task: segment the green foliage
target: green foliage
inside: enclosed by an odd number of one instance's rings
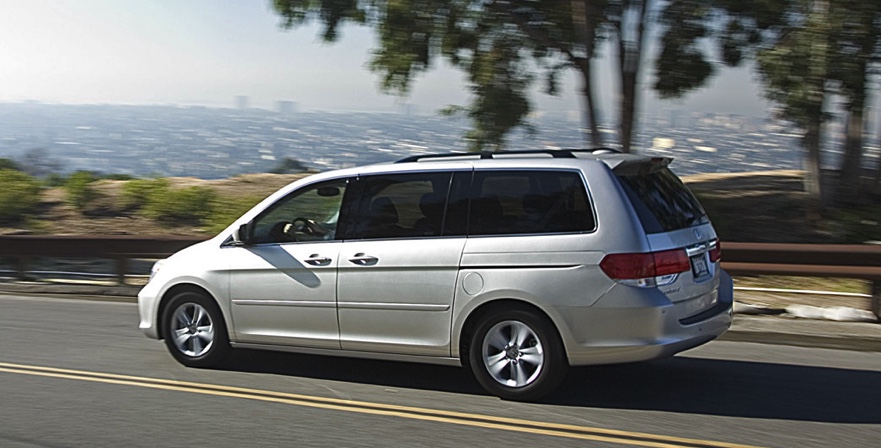
[[[166,223],[200,225],[211,215],[216,194],[211,188],[194,186],[177,189],[153,190],[142,210],[145,216],[160,222]]]
[[[621,136],[624,150],[628,151],[637,113],[637,81],[646,40],[659,15],[666,28],[663,34],[661,57],[656,67],[657,89],[666,97],[680,96],[703,85],[713,72],[713,66],[703,54],[704,39],[720,21],[716,11],[734,0],[581,0],[443,1],[437,0],[391,1],[387,0],[275,0],[274,7],[288,28],[302,26],[314,21],[323,26],[322,35],[328,43],[337,39],[339,27],[346,23],[366,24],[376,30],[380,44],[372,52],[370,69],[379,75],[381,90],[394,94],[407,95],[415,78],[441,59],[466,74],[471,95],[468,104],[445,109],[446,114],[452,111],[471,120],[472,128],[465,136],[472,150],[499,149],[505,145],[505,136],[518,127],[531,128],[526,118],[532,109],[530,98],[533,82],[541,78],[547,94],[559,94],[559,77],[564,70],[575,69],[581,81],[577,94],[584,96],[585,115],[593,144],[601,145],[593,83],[595,75],[592,62],[603,40],[617,41]],[[740,59],[738,42],[732,38],[725,59],[732,64]],[[743,0],[758,8],[770,0]],[[727,35],[740,37],[735,26]]]
[[[570,2],[493,2],[421,0],[407,2],[393,1],[359,2],[355,0],[276,0],[274,5],[287,27],[301,26],[314,20],[324,26],[323,36],[326,41],[334,41],[339,26],[347,22],[369,25],[377,31],[380,43],[373,53],[370,68],[381,76],[380,85],[383,91],[403,95],[409,92],[411,83],[420,73],[427,71],[439,57],[467,74],[472,97],[469,106],[457,106],[472,122],[474,129],[465,135],[473,149],[502,148],[506,134],[516,127],[529,125],[526,118],[530,111],[529,92],[536,71],[543,71],[550,91],[556,91],[556,80],[561,69],[572,66],[572,61],[561,62],[562,48],[570,53],[575,45]]]
[[[212,204],[212,211],[208,220],[206,220],[207,224],[206,232],[214,234],[219,233],[231,224],[258,203],[264,198],[259,196],[237,198],[227,197],[217,197]]]
[[[22,221],[28,214],[33,212],[39,203],[40,197],[40,186],[38,181],[25,173],[18,171],[6,169],[0,169],[0,183],[3,187],[0,190],[0,223],[13,223]]]
[[[338,36],[337,28],[342,24],[348,21],[356,23],[364,23],[367,18],[366,6],[362,5],[358,0],[325,0],[321,1],[309,0],[274,0],[274,6],[277,12],[284,17],[283,26],[290,28],[308,23],[312,18],[317,16],[325,27],[321,33],[325,41],[332,42],[336,40]]]
[[[123,209],[130,210],[138,210],[144,207],[151,198],[160,196],[166,192],[169,188],[169,182],[165,179],[137,179],[131,180],[123,184],[120,201],[120,205]]]
[[[881,241],[881,205],[876,204],[844,209],[831,209],[826,211],[830,222],[834,223],[840,240],[848,243],[857,244],[863,244],[869,241]]]
[[[87,171],[77,171],[68,177],[64,183],[64,188],[66,191],[66,200],[79,210],[83,210],[94,200],[99,196],[94,189],[92,183],[98,179],[95,174]]]
[[[48,187],[63,187],[67,179],[63,176],[57,173],[53,173],[46,176],[43,181],[44,185]]]
[[[661,22],[664,28],[662,34],[660,56],[654,61],[656,74],[654,87],[661,98],[676,98],[700,87],[714,74],[714,68],[704,53],[706,47],[702,41],[710,35],[708,16],[710,12],[708,2],[697,0],[680,0],[671,2],[663,12]]]
[[[217,207],[226,206],[226,201],[219,201],[217,195],[213,189],[205,187],[194,186],[181,188],[172,188],[168,180],[163,178],[156,179],[136,179],[126,182],[122,187],[120,199],[120,207],[125,210],[134,211],[140,211],[143,216],[165,224],[202,225],[210,221],[215,221],[215,216],[222,215],[223,211]]]
[[[0,158],[0,170],[4,170],[21,171],[21,170],[17,163],[10,159],[4,158]]]

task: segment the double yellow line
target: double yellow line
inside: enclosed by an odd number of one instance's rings
[[[440,410],[320,397],[263,390],[153,378],[17,364],[0,363],[0,372],[120,385],[252,400],[339,411],[394,417],[539,435],[645,447],[695,447],[754,448],[744,445],[598,428]]]

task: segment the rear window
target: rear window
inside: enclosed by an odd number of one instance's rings
[[[648,174],[618,175],[619,180],[641,221],[647,233],[659,233],[672,231],[708,223],[709,221],[704,210],[691,192],[674,173],[665,168]]]

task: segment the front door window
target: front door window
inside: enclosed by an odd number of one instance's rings
[[[252,233],[249,242],[253,244],[329,241],[335,238],[338,224],[341,204],[346,188],[347,180],[335,180],[306,187],[281,200],[254,221]]]

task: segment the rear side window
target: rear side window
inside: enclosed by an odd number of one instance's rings
[[[468,235],[479,235],[558,233],[593,231],[595,221],[580,173],[567,171],[477,171],[472,180]]]
[[[619,175],[618,178],[642,223],[646,233],[659,233],[677,230],[709,222],[705,212],[690,190],[684,185],[678,177],[667,168],[647,174],[629,175]]]

